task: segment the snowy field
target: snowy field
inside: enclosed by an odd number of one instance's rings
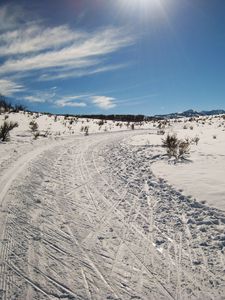
[[[159,121],[135,125],[135,131],[125,123],[108,121],[101,125],[98,120],[75,119],[42,115],[18,113],[0,116],[0,126],[6,120],[17,121],[20,125],[11,132],[11,140],[0,144],[0,299],[8,300],[41,299],[144,299],[212,299],[216,300],[225,299],[225,183],[225,119],[221,116],[202,118],[175,120],[159,125]],[[173,159],[168,159],[162,146],[162,140],[169,133],[176,133],[179,138],[199,138],[198,144],[191,145],[190,154],[187,159],[177,162]],[[37,122],[40,135],[36,140],[29,126],[32,121]],[[164,131],[164,135],[159,134],[159,127]],[[85,126],[88,126],[88,135],[85,135]]]
[[[153,173],[158,177],[165,179],[176,188],[186,195],[195,197],[199,202],[205,202],[209,205],[225,211],[225,119],[222,117],[212,117],[206,119],[189,122],[188,119],[184,120],[180,123],[171,122],[171,126],[167,126],[164,133],[175,134],[180,138],[184,139],[187,138],[192,139],[198,136],[199,140],[197,145],[195,144],[191,145],[189,160],[176,163],[174,161],[167,158],[160,157],[152,166]],[[157,147],[162,144],[162,137],[156,134],[150,135],[144,135],[134,137],[129,144],[143,146],[148,145],[155,150],[155,154],[164,154],[165,150],[161,147]]]

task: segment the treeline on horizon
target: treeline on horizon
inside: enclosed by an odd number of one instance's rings
[[[80,115],[76,117],[95,119],[106,120],[118,121],[123,122],[141,122],[146,121],[154,118],[150,117],[147,117],[143,115],[139,115],[123,114],[113,114],[109,115],[99,114],[90,114],[86,115]]]

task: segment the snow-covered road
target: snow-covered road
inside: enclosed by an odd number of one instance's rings
[[[175,190],[164,181],[157,179],[151,171],[151,163],[156,159],[148,146],[131,146],[127,141],[135,132],[108,133],[69,138],[63,141],[46,145],[24,155],[11,165],[0,179],[0,210],[0,299],[8,300],[53,299],[151,299],[225,299],[225,257],[223,249],[225,245],[225,215],[220,211],[201,204]]]

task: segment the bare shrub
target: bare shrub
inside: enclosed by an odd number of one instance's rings
[[[82,133],[83,131],[85,136],[89,135],[89,127],[87,126],[81,126],[80,132],[81,131]]]
[[[15,112],[23,111],[24,113],[26,110],[26,106],[25,106],[21,104],[16,104],[13,110]]]
[[[18,127],[18,123],[16,122],[11,122],[13,121],[7,122],[9,121],[4,121],[3,125],[0,128],[0,140],[4,141],[8,141],[10,138],[10,131],[17,127]]]
[[[87,126],[84,127],[85,136],[88,136],[89,134],[89,127]]]
[[[182,139],[179,143],[178,147],[177,156],[176,158],[178,159],[185,158],[189,155],[190,151],[190,142],[186,140],[187,141],[182,141]]]
[[[198,145],[198,143],[200,139],[197,135],[196,137],[195,137],[190,141],[193,143],[197,145]]]
[[[29,123],[30,129],[32,132],[36,132],[37,131],[39,126],[38,126],[37,122],[35,122],[34,120]]]
[[[103,126],[104,124],[104,120],[100,120],[100,122],[99,120],[97,124],[100,126]]]
[[[183,159],[187,157],[189,155],[190,151],[190,145],[191,143],[189,139],[185,139],[185,140],[180,139],[174,134],[172,135],[168,134],[165,139],[162,139],[163,147],[165,147],[168,155],[171,159],[171,157],[175,157],[177,159]]]
[[[46,132],[45,130],[43,134],[40,135],[46,138],[51,135],[51,132],[49,130],[46,130]]]
[[[157,130],[157,135],[164,135],[165,134],[165,130],[161,129],[159,130]]]
[[[176,135],[174,133],[173,135],[167,134],[166,138],[164,139],[162,139],[163,147],[165,147],[167,151],[167,153],[169,156],[170,157],[175,156],[175,157],[177,156],[177,152],[179,141]]]
[[[40,132],[38,131],[37,131],[33,133],[34,140],[35,140],[40,136]]]

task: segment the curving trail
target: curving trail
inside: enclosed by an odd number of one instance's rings
[[[224,257],[222,233],[225,229],[225,218],[221,212],[203,206],[175,191],[163,181],[155,178],[151,171],[151,164],[154,160],[149,149],[131,147],[126,142],[134,132],[109,134],[99,134],[67,140],[40,148],[23,156],[1,177],[0,245],[0,299],[6,300],[41,299],[195,299],[225,299]],[[207,224],[197,222],[202,215],[202,220],[210,220]],[[214,242],[212,237],[221,236]]]

